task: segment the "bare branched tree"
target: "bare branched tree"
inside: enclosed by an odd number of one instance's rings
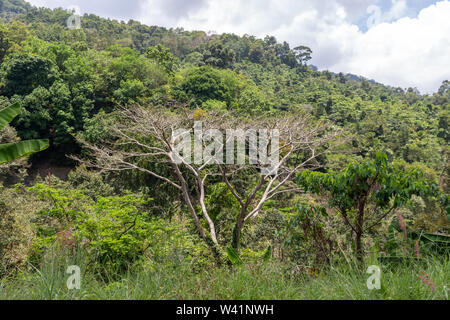
[[[306,116],[287,116],[283,118],[277,118],[249,120],[236,119],[228,114],[197,114],[185,109],[173,113],[165,109],[133,107],[117,111],[116,120],[112,123],[105,121],[110,138],[92,144],[85,141],[80,141],[92,156],[88,159],[75,159],[91,167],[106,171],[114,171],[137,170],[161,180],[175,188],[182,194],[199,234],[216,255],[220,255],[220,251],[215,222],[210,216],[205,202],[207,186],[220,178],[240,205],[240,211],[237,218],[231,243],[235,249],[239,250],[242,231],[245,225],[258,215],[267,201],[281,194],[301,191],[293,181],[297,173],[304,168],[320,167],[318,158],[341,143],[340,131],[333,130],[328,124],[313,122]],[[214,156],[205,156],[200,149],[201,158],[189,162],[185,156],[174,157],[179,152],[177,142],[172,136],[175,131],[182,129],[195,134],[195,120],[201,121],[202,129],[201,148],[208,148],[207,142],[214,140],[215,146]],[[279,159],[271,164],[270,173],[262,174],[263,170],[267,168],[267,164],[260,161],[250,163],[248,151],[251,138],[244,133],[253,130],[268,132],[267,141],[271,142],[272,134],[279,135],[279,146],[268,143],[262,147],[266,149],[269,158],[277,153]],[[259,173],[258,181],[248,190],[239,190],[233,178],[242,171]],[[234,155],[235,138],[237,143],[244,143],[247,152],[245,160],[228,166],[223,160],[224,154],[219,149],[227,149],[227,156]],[[166,162],[172,169],[170,175],[163,176],[149,169],[144,164],[150,162]],[[243,133],[245,139],[231,135],[221,140],[208,137],[208,133],[226,132],[228,129]],[[202,218],[207,224],[207,230],[203,227]],[[231,147],[233,151],[229,153]]]

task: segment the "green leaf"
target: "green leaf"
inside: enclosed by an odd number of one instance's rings
[[[0,164],[8,162],[19,159],[44,150],[49,147],[49,139],[43,139],[41,140],[37,140],[21,141],[19,142],[0,145]]]
[[[227,256],[228,258],[233,265],[241,265],[242,263],[242,262],[237,253],[233,248],[229,247],[228,246],[226,250]]]
[[[16,160],[20,158],[25,157],[37,152],[43,151],[49,147],[49,141],[46,139],[42,140],[36,140],[24,141],[0,145],[0,164]],[[0,131],[17,116],[20,112],[21,108],[19,102],[14,104],[1,110],[0,111]]]
[[[21,108],[19,103],[16,103],[12,105],[1,110],[0,111],[0,130],[1,130],[15,118],[20,112]]]
[[[273,251],[273,247],[271,246],[269,246],[264,255],[263,258],[264,263],[268,263],[270,260],[272,256]]]
[[[448,246],[450,246],[450,237],[449,235],[439,234],[424,233],[423,236],[423,238],[427,241],[444,244]]]

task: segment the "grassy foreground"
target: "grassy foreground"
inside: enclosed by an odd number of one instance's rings
[[[72,300],[86,299],[153,300],[165,299],[174,300],[184,299],[189,300],[205,299],[210,300],[333,300],[359,300],[364,299],[373,300],[382,299],[431,300],[435,299],[448,300],[450,292],[450,265],[448,259],[430,259],[408,265],[382,266],[381,289],[369,291],[366,284],[369,274],[365,273],[366,267],[362,272],[354,265],[346,263],[332,266],[327,270],[314,277],[307,273],[293,273],[290,269],[279,263],[248,265],[232,269],[226,267],[194,273],[191,269],[182,265],[166,268],[155,268],[151,271],[143,267],[132,268],[124,275],[107,281],[99,279],[98,275],[88,273],[83,276],[80,290],[68,290],[66,284],[68,276],[57,264],[50,264],[31,273],[24,273],[12,280],[0,281],[0,299],[15,300],[29,299]]]

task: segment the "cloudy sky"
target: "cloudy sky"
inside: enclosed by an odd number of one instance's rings
[[[37,6],[68,8],[74,6],[78,7],[81,13],[94,13],[104,17],[126,20],[134,19],[150,25],[158,25],[168,27],[182,27],[187,30],[198,30],[235,33],[240,35],[249,34],[257,36],[274,35],[280,41],[288,41],[292,47],[302,44],[310,46],[314,53],[312,63],[320,68],[337,72],[352,73],[364,76],[392,86],[409,87],[417,87],[422,93],[430,93],[438,89],[443,80],[450,79],[450,1],[412,0],[160,0],[27,0]]]

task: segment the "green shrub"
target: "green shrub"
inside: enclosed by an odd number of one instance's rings
[[[19,205],[23,198],[22,191],[17,189],[7,189],[0,186],[0,279],[4,277],[14,275],[16,271],[23,267],[26,261],[31,245],[33,239],[35,235],[32,225],[30,212],[32,207],[37,207],[37,203],[30,203]]]
[[[19,261],[2,265],[22,265],[27,261],[34,266],[42,264],[50,252],[58,252],[63,249],[74,253],[78,250],[85,251],[90,260],[89,267],[105,274],[106,272],[121,273],[136,263],[151,269],[158,263],[170,268],[183,263],[189,264],[193,270],[200,270],[213,264],[207,247],[189,232],[190,224],[176,220],[170,221],[155,217],[152,211],[152,199],[139,195],[111,196],[88,196],[85,191],[68,187],[66,183],[54,179],[50,181],[55,187],[40,183],[27,188],[20,184],[14,189],[4,189],[3,193],[10,203],[7,207],[3,204],[0,208],[8,214],[2,214],[0,238],[9,248],[8,255],[2,253],[4,260],[13,255],[12,247],[17,251],[21,247]],[[13,245],[14,239],[19,239],[24,243],[20,245]],[[22,217],[20,221],[10,216]],[[14,226],[20,222],[20,228]],[[28,219],[25,224],[24,217]]]

